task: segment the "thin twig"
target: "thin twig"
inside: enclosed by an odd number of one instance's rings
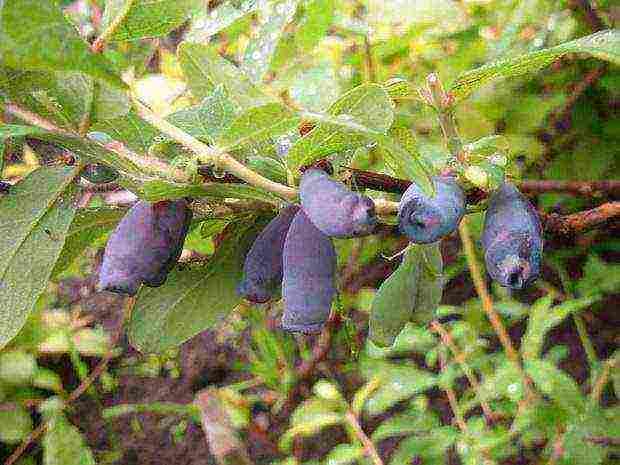
[[[604,224],[611,220],[617,220],[620,216],[620,201],[616,201],[603,204],[596,208],[564,216],[553,214],[545,214],[541,215],[543,220],[545,230],[551,232],[567,236],[588,231]]]
[[[606,29],[606,25],[598,13],[589,0],[572,0],[572,6],[573,10],[580,9],[583,11],[586,20],[593,32],[596,32],[601,30]]]
[[[562,193],[586,196],[588,197],[598,193],[603,193],[609,195],[620,195],[620,180],[583,181],[538,180],[529,180],[516,183],[522,192],[536,194],[547,193],[551,192],[556,193]]]
[[[137,114],[143,119],[156,128],[193,152],[203,161],[208,161],[224,169],[245,182],[273,193],[285,199],[292,200],[296,198],[298,194],[297,190],[288,186],[275,182],[253,171],[238,161],[228,153],[219,151],[205,144],[173,125],[154,113],[133,96],[133,101]],[[391,214],[396,212],[398,208],[398,203],[380,199],[376,199],[375,208],[378,214]]]
[[[370,83],[376,82],[376,73],[374,61],[372,54],[372,49],[370,41],[368,35],[364,35],[364,45],[366,65],[368,74],[368,78]]]
[[[72,392],[64,403],[64,409],[78,399],[106,369],[114,354],[114,348],[118,343],[123,333],[124,325],[129,318],[136,299],[132,297],[127,299],[126,307],[122,317],[110,342],[110,346],[107,352],[99,363],[86,379]],[[17,462],[30,445],[46,432],[47,428],[47,423],[43,422],[26,438],[7,460],[4,465],[12,465]]]
[[[614,358],[603,363],[603,368],[601,373],[594,385],[591,392],[590,397],[592,401],[597,403],[599,402],[604,388],[607,383],[612,372],[612,370],[617,369],[618,360]]]
[[[134,0],[125,0],[124,4],[121,8],[117,15],[114,19],[107,27],[102,33],[93,43],[91,47],[91,51],[95,53],[100,53],[104,50],[106,43],[114,34],[118,28],[126,18],[133,4]]]
[[[133,103],[139,116],[157,129],[193,152],[204,161],[209,161],[225,169],[234,175],[250,184],[274,193],[286,199],[294,199],[297,195],[297,191],[287,186],[280,184],[262,176],[246,167],[235,159],[230,155],[224,152],[220,152],[202,142],[173,125],[153,112],[134,97]]]
[[[488,403],[482,397],[480,385],[473,371],[466,362],[464,353],[461,352],[454,342],[451,336],[441,324],[437,321],[433,321],[430,325],[431,330],[439,334],[444,345],[445,345],[452,351],[454,358],[461,367],[474,391],[479,401],[485,417],[488,423],[491,424],[495,416]]]
[[[451,386],[445,386],[444,389],[448,398],[449,403],[459,429],[463,432],[467,432],[467,426],[462,415],[458,406],[457,396]],[[441,370],[444,371],[446,366],[446,359],[445,354],[441,352],[439,357]]]
[[[79,136],[79,134],[63,129],[34,113],[22,108],[19,106],[11,102],[6,102],[4,108],[8,113],[33,125],[49,131],[68,136]]]
[[[351,427],[357,438],[362,444],[364,448],[365,455],[371,459],[374,465],[385,465],[379,454],[375,446],[363,430],[361,426],[358,418],[353,411],[350,410],[344,415],[347,422]]]
[[[478,295],[481,300],[483,309],[486,314],[508,357],[512,361],[521,377],[527,394],[527,399],[531,399],[536,395],[531,381],[523,369],[519,355],[515,349],[505,328],[497,312],[495,311],[492,299],[488,290],[481,270],[476,257],[475,247],[467,226],[467,219],[463,218],[459,227],[459,230],[471,276]]]
[[[132,151],[124,144],[118,141],[113,140],[105,144],[105,148],[115,153],[122,159],[127,160],[146,171],[157,174],[165,178],[171,178],[183,182],[188,180],[188,176],[181,170],[172,166],[164,161],[153,157],[144,157]],[[84,139],[93,142],[90,138],[81,136],[79,133],[63,129],[36,114],[29,111],[11,102],[7,102],[4,107],[7,112],[20,119],[30,124],[65,137],[75,137]]]

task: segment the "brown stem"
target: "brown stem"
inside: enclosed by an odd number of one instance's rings
[[[604,193],[610,195],[620,195],[620,180],[583,181],[536,180],[529,180],[517,183],[521,191],[527,193],[539,194],[544,193],[563,193],[586,196],[589,197],[596,193]]]
[[[446,346],[452,351],[454,358],[461,367],[474,391],[479,401],[485,417],[488,423],[491,424],[495,416],[489,405],[482,397],[480,385],[473,371],[466,362],[464,353],[461,352],[454,342],[451,336],[441,324],[437,321],[433,321],[430,325],[431,330],[439,334],[444,345]]]
[[[368,35],[364,35],[364,44],[366,65],[367,69],[369,82],[376,82],[376,72],[372,52],[371,44]]]
[[[620,180],[582,181],[538,180],[527,180],[514,183],[524,192],[536,194],[553,192],[589,196],[599,192],[611,195],[620,195]],[[412,182],[408,180],[396,178],[389,175],[348,167],[345,170],[350,177],[353,184],[357,187],[398,194],[405,192]],[[222,178],[215,177],[210,166],[206,165],[200,165],[197,172],[209,182],[242,183],[242,180],[228,173]],[[333,173],[331,164],[326,160],[320,160],[311,165]],[[302,172],[311,166],[305,166],[300,168]]]
[[[620,216],[620,201],[616,201],[603,204],[596,208],[564,216],[553,214],[542,214],[542,218],[545,230],[551,232],[561,235],[569,236],[573,234],[582,233],[593,229],[606,223],[611,220],[617,220]]]
[[[600,78],[604,75],[608,68],[606,64],[604,64],[587,73],[579,82],[574,85],[563,105],[559,108],[553,111],[549,119],[551,129],[557,133],[564,133],[570,128],[572,116],[575,105],[584,93],[591,87],[598,82]],[[550,139],[546,139],[545,142],[549,143]],[[553,134],[546,137],[553,138]]]
[[[384,465],[383,461],[379,455],[376,448],[372,442],[363,430],[355,413],[349,410],[345,415],[347,422],[353,430],[357,438],[362,444],[364,448],[365,455],[371,459],[374,465]]]
[[[95,53],[99,53],[103,52],[107,42],[114,34],[118,28],[122,23],[125,19],[130,11],[134,0],[125,0],[125,2],[120,9],[117,15],[111,22],[98,38],[94,41],[91,47],[91,51]]]
[[[580,9],[584,14],[586,20],[593,32],[597,32],[606,28],[605,24],[600,16],[589,0],[572,0],[571,5],[572,9],[575,10]]]
[[[457,424],[459,428],[462,432],[467,432],[467,426],[462,415],[458,406],[458,403],[456,395],[454,391],[450,386],[446,386],[444,389],[448,398],[449,404],[454,415]],[[442,351],[440,354],[440,362],[441,370],[444,371],[446,366],[446,359],[445,355]]]

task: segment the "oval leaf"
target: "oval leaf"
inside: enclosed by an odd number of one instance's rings
[[[74,191],[72,183],[78,173],[77,167],[44,167],[36,170],[12,188],[11,193],[0,198],[0,281],[0,348],[7,344],[21,329],[40,295],[45,289],[53,268],[64,244],[67,232],[75,214]]]

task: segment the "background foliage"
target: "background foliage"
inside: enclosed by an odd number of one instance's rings
[[[491,189],[507,175],[522,185],[542,213],[570,214],[618,199],[619,189],[542,189],[537,181],[590,181],[619,179],[620,33],[614,28],[619,11],[613,2],[530,0],[344,0],[183,0],[151,2],[140,0],[1,0],[0,9],[1,178],[13,185],[0,201],[0,454],[7,464],[173,463],[340,464],[610,464],[619,462],[618,292],[620,288],[618,224],[612,221],[583,234],[547,234],[543,277],[530,289],[515,293],[490,285],[476,268],[482,215],[473,207],[459,233],[434,246],[413,248],[398,256],[407,243],[388,227],[371,237],[337,242],[340,294],[327,330],[318,337],[293,337],[278,330],[279,304],[250,307],[235,294],[245,250],[289,191],[228,182],[238,161],[273,182],[284,185],[299,176],[298,167],[329,157],[338,177],[347,180],[350,167],[412,180],[429,189],[429,179],[460,148],[471,156],[462,174],[472,192]],[[162,288],[143,288],[134,302],[94,289],[105,240],[136,196],[148,200],[193,197],[195,216],[182,259]],[[414,317],[399,314],[399,293],[381,284],[407,267],[419,271]],[[434,71],[454,98],[448,112],[436,112],[417,91]],[[83,174],[87,162],[115,169],[118,179],[105,171]],[[367,190],[377,200],[396,201],[399,195]],[[392,322],[411,320],[400,334],[381,320]],[[369,338],[376,341],[397,339],[390,348],[378,348]]]

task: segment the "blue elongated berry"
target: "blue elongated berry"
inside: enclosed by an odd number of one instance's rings
[[[284,306],[284,310],[282,318],[282,327],[289,331],[307,333],[315,333],[321,330],[329,316],[332,302],[336,292],[334,280],[336,269],[336,253],[331,239],[320,231],[309,219],[303,210],[299,210],[291,224],[285,241],[283,255],[283,278],[282,291]]]
[[[540,273],[543,248],[543,235],[542,228],[537,211],[513,184],[505,183],[491,195],[488,209],[486,213],[482,236],[482,241],[485,257],[486,268],[490,276],[501,285],[515,289],[521,289],[536,280]]]
[[[100,273],[99,289],[130,295],[135,295],[142,283],[151,287],[161,286],[166,280],[168,274],[175,265],[182,251],[182,247],[192,218],[192,212],[185,199],[170,201],[162,201],[154,203],[139,201],[129,210],[110,237],[106,246]]]
[[[257,237],[246,257],[243,273],[243,279],[237,291],[248,300],[259,303],[269,301],[277,287],[282,283],[283,271],[282,257],[284,244],[289,227],[295,215],[299,210],[299,206],[291,205],[282,210],[261,232]]]
[[[347,188],[343,183],[333,180],[324,171],[312,168],[305,171],[300,182],[300,196],[302,208],[312,223],[321,231],[330,237],[345,238],[364,236],[373,233],[377,223],[374,202],[367,196],[356,193]]]
[[[412,243],[432,243],[453,232],[458,226],[465,212],[466,206],[465,194],[454,178],[447,176],[437,176],[432,178],[435,192],[434,196],[430,197],[423,192],[416,184],[411,184],[400,199],[398,219],[400,231],[408,237]]]

